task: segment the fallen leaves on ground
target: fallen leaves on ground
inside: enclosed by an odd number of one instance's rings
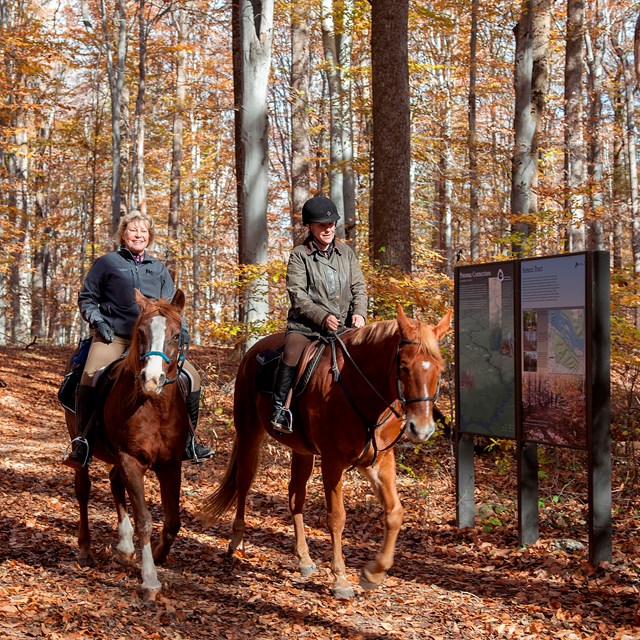
[[[588,638],[626,640],[640,638],[639,555],[640,507],[626,469],[614,459],[614,561],[593,569],[588,562],[586,475],[578,452],[555,449],[548,453],[549,478],[541,483],[540,540],[524,548],[518,548],[515,463],[505,451],[476,456],[476,527],[459,530],[455,525],[455,464],[450,445],[442,435],[423,447],[399,446],[397,454],[403,468],[397,479],[406,517],[398,542],[395,565],[383,586],[367,593],[358,586],[358,570],[374,556],[383,533],[380,510],[366,481],[350,472],[345,481],[347,524],[344,534],[344,553],[356,596],[348,602],[331,597],[330,548],[319,467],[310,481],[306,515],[310,550],[320,572],[305,580],[298,575],[293,550],[293,533],[287,510],[288,451],[272,442],[266,445],[263,467],[249,499],[245,550],[232,560],[226,557],[232,515],[210,528],[204,528],[193,515],[224,471],[233,436],[230,389],[237,364],[236,353],[222,349],[193,348],[190,356],[205,374],[206,407],[201,417],[200,435],[217,450],[213,460],[201,465],[184,464],[182,510],[183,527],[166,564],[158,570],[164,588],[153,604],[141,600],[139,564],[122,567],[113,552],[117,531],[105,464],[93,462],[90,516],[97,566],[83,569],[76,562],[77,505],[74,497],[72,472],[59,464],[68,439],[56,393],[68,350],[60,348],[0,349],[0,449],[0,489],[3,504],[0,531],[0,638],[117,639],[136,637],[178,640],[192,638],[275,640],[285,637],[315,640],[390,640]],[[151,475],[146,488],[157,528],[161,517],[158,486]],[[557,543],[568,540],[583,544],[563,545]]]

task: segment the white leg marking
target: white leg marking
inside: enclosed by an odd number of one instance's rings
[[[117,550],[124,554],[129,555],[134,553],[135,549],[133,542],[134,529],[131,523],[129,516],[125,515],[123,519],[119,524],[118,528],[119,536],[119,542],[117,546]]]
[[[142,550],[142,564],[141,571],[143,580],[142,587],[144,589],[153,590],[157,590],[161,589],[161,584],[157,577],[157,571],[153,559],[151,547],[150,543],[147,543]]]

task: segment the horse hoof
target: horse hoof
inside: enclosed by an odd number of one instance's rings
[[[299,571],[302,578],[307,578],[317,573],[317,567],[314,563],[307,565],[299,565]]]
[[[359,581],[360,586],[365,590],[371,590],[375,589],[381,585],[384,581],[386,577],[386,573],[378,574],[380,577],[376,577],[372,574],[367,571],[366,567],[361,570]]]
[[[78,562],[79,566],[84,567],[92,567],[96,565],[96,561],[95,557],[91,551],[85,554],[83,553],[78,556]]]
[[[117,549],[116,550],[116,560],[122,565],[126,566],[130,566],[134,564],[135,560],[135,552],[127,552]]]
[[[353,587],[349,586],[347,587],[333,587],[332,591],[335,598],[344,600],[353,599],[354,595]]]
[[[160,587],[156,588],[143,589],[142,598],[144,602],[155,602],[157,595],[160,593],[161,589]]]

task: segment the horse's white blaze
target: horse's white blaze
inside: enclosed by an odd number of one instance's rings
[[[143,369],[147,390],[153,390],[153,387],[157,387],[157,392],[159,392],[162,385],[160,381],[163,374],[163,359],[159,356],[153,355],[147,358],[146,364]],[[151,344],[148,351],[154,351],[163,352],[166,329],[166,318],[162,316],[157,316],[152,319],[150,324],[151,340]]]
[[[135,549],[133,541],[134,529],[131,523],[129,516],[125,515],[123,519],[118,526],[119,538],[119,542],[117,546],[117,550],[124,554],[130,555],[134,553]]]
[[[429,361],[423,361],[422,363],[422,367],[424,370],[428,370],[430,368],[431,364],[431,362]]]
[[[157,571],[154,562],[150,543],[146,543],[142,549],[142,561],[141,572],[143,580],[142,584],[142,588],[152,590],[161,589],[161,584],[157,576]]]

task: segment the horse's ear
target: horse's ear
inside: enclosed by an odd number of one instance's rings
[[[397,319],[398,325],[402,333],[406,334],[410,326],[409,321],[401,304],[399,302],[397,305]]]
[[[138,289],[134,289],[136,302],[140,308],[141,311],[144,311],[145,308],[149,302],[149,301]]]
[[[172,306],[176,307],[179,311],[183,310],[185,303],[185,295],[181,289],[177,289],[175,293],[171,302]]]
[[[439,342],[444,335],[448,332],[451,327],[451,318],[453,311],[452,309],[449,309],[438,324],[434,328],[434,332]]]

